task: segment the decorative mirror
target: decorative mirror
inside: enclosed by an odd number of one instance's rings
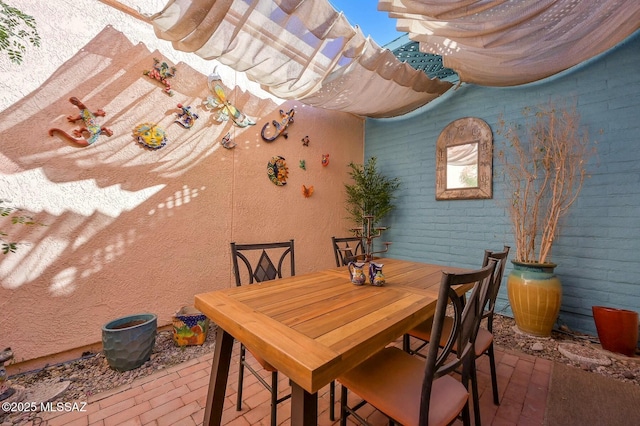
[[[492,150],[493,146],[492,131],[486,122],[478,118],[467,117],[453,121],[444,128],[438,138],[436,148],[436,200],[465,199],[485,199],[492,198]]]

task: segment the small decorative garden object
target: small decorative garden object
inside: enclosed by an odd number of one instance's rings
[[[192,307],[186,306],[180,309],[172,318],[173,326],[173,340],[178,346],[201,345],[205,342],[209,330],[210,320],[201,312]]]

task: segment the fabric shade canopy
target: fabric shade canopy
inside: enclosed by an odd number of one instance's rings
[[[295,99],[309,105],[374,117],[389,117],[404,114],[435,99],[451,87],[451,83],[430,78],[423,73],[398,60],[389,50],[382,48],[356,28],[352,27],[343,15],[335,11],[325,0],[170,0],[163,10],[149,17],[158,38],[170,41],[175,49],[195,53],[205,59],[216,59],[222,63],[247,74],[248,78],[261,84],[264,90],[282,99]]]
[[[382,48],[355,28],[325,0],[169,0],[164,9],[148,18],[159,38],[170,41],[175,49],[195,53],[205,59],[215,59],[246,75],[268,92],[282,99],[295,99],[310,105],[372,117],[391,117],[404,114],[430,102],[451,88],[451,82],[431,78],[399,60],[388,50]],[[444,66],[454,70],[463,82],[489,86],[511,86],[529,83],[551,76],[591,58],[614,46],[640,28],[640,0],[379,0],[378,9],[389,13],[390,18],[398,19],[397,30],[408,32],[411,39],[419,42],[421,52],[442,55]],[[117,0],[100,0],[111,4]]]
[[[441,55],[445,66],[456,71],[462,81],[486,86],[512,86],[536,81],[572,67],[601,53],[621,42],[640,27],[640,0],[446,0],[379,0],[378,9],[389,12],[389,16],[398,20],[396,29],[408,32],[411,39],[420,42],[420,51]]]

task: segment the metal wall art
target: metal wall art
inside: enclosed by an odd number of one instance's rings
[[[144,123],[137,125],[133,132],[133,135],[136,141],[143,146],[155,150],[160,149],[166,145],[168,141],[164,129],[157,125],[152,123]]]
[[[180,103],[176,106],[181,109],[181,113],[177,113],[177,118],[175,122],[181,125],[185,128],[190,129],[193,125],[195,121],[199,118],[198,114],[197,114],[191,110],[191,106],[184,106]]]
[[[322,154],[322,166],[325,167],[329,165],[329,154]]]
[[[257,123],[247,116],[234,106],[227,98],[222,85],[221,77],[216,72],[215,68],[212,73],[208,77],[208,84],[209,88],[212,93],[212,96],[208,96],[206,101],[204,101],[204,106],[209,110],[215,111],[214,119],[219,122],[224,122],[229,120],[229,118],[239,127],[244,128]]]
[[[230,132],[226,132],[228,133],[222,138],[221,143],[221,144],[224,148],[229,149],[235,148],[237,144],[235,142],[231,141],[231,137]]]
[[[309,198],[314,192],[314,187],[312,186],[307,187],[304,185],[302,185],[302,193],[305,198]]]
[[[80,109],[79,115],[71,115],[67,116],[67,121],[73,123],[77,121],[82,120],[85,125],[72,131],[73,135],[77,137],[78,140],[59,128],[51,128],[48,133],[52,136],[57,133],[72,143],[85,147],[94,143],[102,133],[107,136],[112,136],[113,132],[109,129],[101,126],[97,123],[96,116],[104,117],[106,114],[101,108],[92,113],[77,97],[71,97],[68,101]],[[84,138],[85,133],[88,137]]]
[[[299,161],[299,167],[304,170],[306,171],[306,161],[304,159]]]
[[[281,186],[285,185],[288,177],[288,168],[286,164],[285,158],[281,156],[274,156],[268,163],[267,167],[267,171],[269,178],[276,186]]]
[[[303,146],[308,147],[309,145],[309,138],[310,137],[306,136],[302,139]]]
[[[441,132],[436,143],[436,200],[465,199],[485,199],[492,198],[492,173],[493,141],[491,128],[486,122],[479,118],[467,117],[450,122]]]
[[[266,130],[270,123],[266,123],[263,127],[261,133],[262,138],[267,142],[271,142],[281,135],[286,139],[289,137],[286,131],[288,126],[293,123],[294,119],[293,119],[295,112],[293,108],[287,112],[280,110],[282,118],[280,122],[273,120],[272,123],[275,129],[275,133],[270,137],[266,136]]]
[[[170,96],[174,96],[174,92],[171,90],[171,86],[168,79],[174,77],[176,72],[176,66],[170,66],[165,62],[160,62],[160,60],[154,57],[154,65],[152,70],[147,70],[142,73],[150,78],[158,81],[162,83],[165,87],[164,92]]]

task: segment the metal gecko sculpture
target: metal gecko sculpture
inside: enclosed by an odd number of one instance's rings
[[[77,97],[70,97],[69,102],[78,107],[81,112],[77,115],[71,115],[67,116],[67,121],[74,123],[80,120],[84,121],[84,125],[72,131],[75,138],[59,128],[50,128],[48,134],[52,136],[57,133],[64,138],[71,142],[79,145],[85,147],[94,143],[102,133],[103,134],[110,137],[114,134],[111,130],[98,124],[96,118],[97,116],[104,117],[106,114],[101,108],[92,113]],[[87,138],[82,137],[86,134],[88,134]]]
[[[181,113],[177,113],[177,118],[173,121],[179,124],[183,127],[189,129],[192,127],[195,122],[199,117],[199,115],[191,110],[191,106],[184,106],[178,102],[177,107],[181,109]]]
[[[288,136],[286,130],[291,123],[295,120],[293,119],[295,112],[293,108],[286,112],[280,109],[280,113],[283,118],[280,122],[273,120],[272,123],[276,130],[275,134],[271,137],[265,136],[265,132],[269,124],[267,122],[263,127],[261,133],[262,138],[267,142],[271,142],[281,135],[287,140]]]

